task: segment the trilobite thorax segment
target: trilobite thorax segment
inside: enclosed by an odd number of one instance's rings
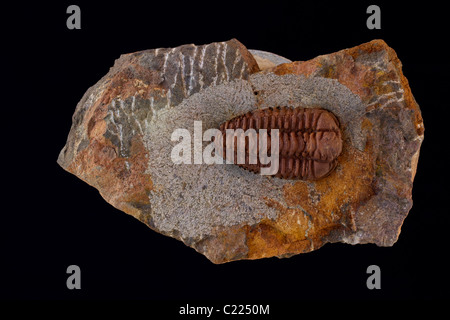
[[[250,163],[252,152],[259,154],[261,147],[271,155],[271,137],[273,129],[278,129],[279,139],[279,151],[278,155],[279,163],[278,172],[274,175],[280,178],[289,179],[316,180],[327,176],[337,166],[337,159],[342,150],[342,138],[338,120],[331,112],[318,108],[301,108],[278,107],[257,110],[236,117],[222,124],[220,130],[224,138],[222,147],[219,151],[220,155],[225,158],[228,151],[234,153],[234,163],[246,169],[259,174],[262,167],[269,166],[261,163],[259,155],[256,163]],[[238,149],[237,139],[230,148],[230,143],[226,143],[226,129],[241,129],[245,132],[249,129],[255,129],[257,136],[245,136],[245,162],[238,162]],[[266,129],[267,134],[260,142],[260,129]],[[252,149],[252,145],[257,147]]]

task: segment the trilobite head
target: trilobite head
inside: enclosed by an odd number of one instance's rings
[[[325,177],[331,173],[337,164],[337,159],[342,150],[342,137],[338,119],[329,111],[319,108],[305,108],[278,107],[274,108],[258,109],[236,117],[223,123],[220,127],[223,138],[218,144],[218,149],[221,156],[229,161],[255,173],[261,173],[266,167],[273,166],[274,158],[278,164],[272,174],[279,178],[288,179],[317,180]],[[272,163],[268,163],[267,158],[272,159]]]

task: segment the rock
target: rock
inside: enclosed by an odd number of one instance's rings
[[[275,54],[268,52],[259,50],[255,50],[251,49],[248,51],[252,54],[256,61],[260,70],[264,70],[269,69],[278,65],[285,63],[291,63],[292,61],[290,60]]]
[[[398,238],[402,224],[412,205],[411,193],[424,131],[421,112],[401,71],[401,64],[395,52],[381,39],[306,61],[259,66],[253,55],[240,42],[233,40],[201,46],[185,45],[176,48],[148,50],[121,56],[107,74],[86,92],[76,108],[68,139],[58,158],[58,164],[99,190],[103,198],[117,208],[135,217],[157,232],[179,239],[215,263],[267,257],[286,257],[315,250],[329,242],[374,243],[380,246],[392,246]],[[318,107],[331,111],[340,121],[343,144],[336,169],[325,178],[314,181],[289,180],[259,175],[232,164],[206,164],[203,160],[211,142],[202,140],[202,133],[246,112],[277,106]],[[189,139],[194,154],[173,152]],[[173,163],[174,154],[183,158],[186,163]],[[201,122],[201,129],[193,127]]]

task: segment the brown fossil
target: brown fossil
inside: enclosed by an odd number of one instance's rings
[[[262,167],[270,166],[270,164],[261,163],[260,149],[267,150],[267,154],[271,157],[271,137],[273,129],[278,129],[279,139],[279,166],[275,176],[281,178],[288,179],[317,180],[326,176],[336,167],[338,157],[342,150],[342,139],[338,119],[330,112],[320,108],[303,108],[278,107],[256,110],[236,117],[223,123],[220,127],[223,137],[227,137],[222,140],[222,148],[219,152],[221,156],[225,158],[229,152],[234,152],[233,163],[255,173],[260,173]],[[245,159],[238,160],[238,149],[237,134],[226,136],[226,129],[241,129],[245,132],[249,129],[255,129],[256,135],[245,134],[245,147],[239,150],[245,151]],[[230,143],[232,136],[235,142]],[[263,136],[260,142],[260,134]],[[259,129],[267,129],[262,131]]]
[[[316,250],[329,243],[340,242],[350,244],[372,243],[382,247],[393,246],[398,239],[405,220],[413,205],[412,190],[424,133],[424,125],[420,108],[402,71],[402,64],[394,50],[380,39],[304,61],[273,61],[276,65],[267,64],[263,55],[258,59],[238,41],[234,39],[224,42],[153,49],[121,55],[107,74],[86,92],[75,109],[72,126],[66,143],[57,160],[63,168],[97,189],[105,200],[116,208],[134,216],[155,231],[182,241],[215,263],[274,257],[284,258]],[[342,146],[335,170],[325,178],[313,181],[265,178],[234,165],[210,165],[212,158],[200,157],[203,164],[175,163],[171,156],[175,145],[186,145],[182,153],[192,151],[187,145],[171,140],[175,129],[186,128],[195,147],[204,157],[211,148],[207,136],[221,130],[205,132],[235,117],[251,112],[250,116],[241,116],[242,127],[256,125],[256,118],[269,122],[274,111],[256,111],[270,106],[320,107],[331,111],[339,121],[340,134],[337,128],[332,143],[325,143],[324,124],[338,128],[330,113],[321,116],[314,125],[309,125],[310,131],[322,131],[319,148],[331,148],[329,159],[334,159]],[[304,128],[285,152],[284,173],[300,176],[301,169],[295,170],[295,155],[318,148],[310,132]],[[304,113],[294,121],[297,126],[313,113],[316,117],[320,111],[291,109],[290,113]],[[319,177],[319,160],[314,164],[314,178]],[[201,130],[191,130],[196,121],[202,121]],[[286,170],[292,157],[294,170]],[[222,152],[222,144],[217,144],[215,153]],[[286,130],[288,142],[292,130]],[[284,125],[279,125],[283,135]],[[81,196],[74,195],[73,202]],[[236,119],[230,121],[234,127]]]

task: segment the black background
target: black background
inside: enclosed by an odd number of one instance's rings
[[[93,4],[85,1],[72,2],[62,1],[57,4],[19,4],[4,11],[3,40],[10,44],[2,48],[8,86],[3,86],[4,106],[14,115],[4,115],[3,130],[7,130],[2,152],[6,191],[2,200],[0,297],[10,299],[127,299],[169,300],[181,305],[194,299],[220,299],[222,303],[236,301],[259,303],[275,300],[293,300],[291,305],[308,300],[339,299],[416,299],[449,298],[447,230],[450,224],[449,210],[444,201],[448,191],[447,163],[449,103],[443,99],[449,88],[448,71],[448,30],[444,8],[429,3],[407,2],[403,5],[377,2],[381,9],[381,30],[367,30],[366,23],[368,2],[360,1],[354,4],[314,2],[290,2],[274,1],[270,4],[221,1],[211,1],[207,3],[159,1]],[[371,245],[328,244],[314,252],[285,259],[274,258],[214,265],[203,256],[179,241],[156,233],[137,220],[106,203],[96,190],[58,166],[55,160],[66,141],[75,107],[86,90],[106,74],[120,54],[161,47],[172,47],[187,43],[202,44],[236,38],[248,48],[269,51],[293,60],[306,60],[376,39],[382,39],[397,52],[415,97],[421,108],[425,126],[425,136],[413,189],[414,205],[405,221],[398,241],[393,247],[383,248]],[[68,30],[66,9],[72,3],[81,7],[81,30]],[[367,267],[373,264],[381,267],[381,290],[367,290]],[[68,290],[66,268],[73,264],[81,267],[81,290]],[[178,311],[175,305],[170,312]]]

